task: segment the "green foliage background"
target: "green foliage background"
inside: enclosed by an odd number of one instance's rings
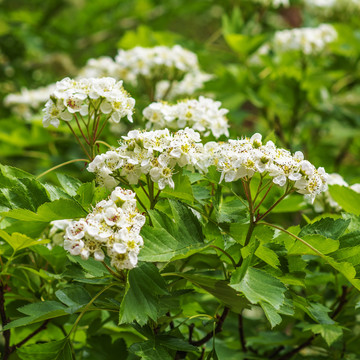
[[[296,359],[359,359],[357,318],[359,310],[360,222],[359,195],[352,190],[337,186],[331,187],[330,192],[344,210],[341,214],[330,211],[320,216],[297,195],[285,201],[271,216],[271,220],[307,242],[321,252],[321,257],[286,234],[279,235],[272,227],[265,227],[253,235],[255,248],[244,248],[244,226],[248,225],[248,214],[241,203],[227,194],[223,200],[210,198],[211,183],[216,184],[219,179],[178,179],[176,191],[165,193],[157,208],[149,214],[153,221],[172,215],[180,221],[170,229],[157,225],[144,227],[143,236],[148,246],[141,256],[141,265],[129,273],[127,286],[119,290],[101,264],[71,257],[60,247],[49,250],[35,241],[52,220],[83,217],[93,204],[106,196],[105,191],[96,187],[82,165],[72,164],[59,174],[51,173],[42,183],[33,177],[55,165],[81,156],[81,151],[66,129],[43,129],[40,116],[30,123],[12,114],[8,108],[0,106],[0,180],[0,207],[2,214],[0,235],[2,239],[1,257],[7,260],[2,266],[2,277],[11,291],[7,301],[7,315],[13,320],[6,328],[12,330],[12,340],[15,345],[44,323],[46,328],[11,355],[11,359],[71,359],[76,353],[76,359],[172,359],[182,352],[191,360],[201,357],[201,347],[187,341],[190,322],[183,327],[169,324],[178,317],[194,318],[196,337],[201,338],[215,328],[215,315],[223,304],[232,311],[222,333],[216,337],[216,348],[210,340],[204,353],[207,359],[282,359],[283,350],[295,349],[313,336],[315,350],[294,353]],[[338,172],[351,184],[360,182],[360,70],[360,18],[358,13],[337,13],[327,17],[306,11],[300,1],[294,1],[291,9],[268,9],[250,1],[174,0],[108,0],[96,1],[74,0],[28,1],[0,1],[0,100],[23,87],[34,89],[76,74],[89,58],[115,56],[119,48],[179,44],[197,53],[202,70],[216,76],[206,86],[203,93],[211,92],[229,111],[231,139],[259,132],[265,137],[292,151],[301,150],[315,166],[324,166],[328,172]],[[305,60],[295,52],[277,63],[270,55],[261,69],[249,65],[248,59],[276,30],[297,26],[315,26],[325,21],[333,23],[339,35],[326,57],[311,57]],[[241,352],[237,317],[249,303],[257,305],[255,312],[243,321],[249,354]],[[221,249],[226,249],[236,261],[247,259],[247,268],[234,269],[231,279],[222,280],[222,266],[232,267],[231,261],[219,251],[208,248],[209,242]],[[147,103],[146,95],[134,89],[137,105],[134,127],[142,125],[141,110]],[[195,219],[189,208],[204,209],[211,204],[215,209],[209,222]],[[103,137],[115,146],[117,138],[109,130]],[[90,302],[99,291],[107,287],[110,295],[100,294],[94,304]],[[163,238],[167,239],[168,249],[158,252]],[[190,223],[195,224],[193,229],[175,236]],[[161,269],[152,263],[166,262]],[[239,291],[247,297],[239,301]],[[89,311],[78,317],[85,307]],[[211,314],[201,318],[197,314]]]

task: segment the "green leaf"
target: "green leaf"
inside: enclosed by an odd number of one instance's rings
[[[221,199],[220,203],[216,205],[215,209],[216,221],[220,223],[227,222],[246,223],[249,221],[249,217],[247,207],[238,199],[236,198],[229,201],[224,201]]]
[[[172,360],[173,358],[165,347],[160,345],[155,345],[153,341],[149,340],[141,343],[135,343],[130,346],[129,350],[134,354],[141,357],[141,359],[150,360]]]
[[[328,314],[331,310],[327,307],[319,303],[310,303],[310,307],[309,305],[308,310],[309,311],[312,318],[321,324],[333,324],[336,322],[330,318]]]
[[[335,251],[339,248],[339,241],[328,238],[321,235],[307,235],[303,237],[306,242],[312,246],[317,250],[323,254],[327,254],[331,253]],[[313,250],[301,242],[294,239],[293,245],[288,247],[288,255],[297,254],[302,254],[300,255],[309,254],[313,255],[317,253],[313,251]]]
[[[0,230],[0,237],[1,237],[13,248],[14,252],[29,247],[41,244],[44,244],[50,242],[47,240],[34,240],[30,238],[25,235],[18,233],[14,233],[10,235],[6,232],[4,230]]]
[[[157,338],[155,339],[156,343],[166,347],[173,350],[186,351],[197,351],[197,347],[193,346],[183,339],[176,337],[168,335],[160,335],[155,337]]]
[[[61,185],[66,192],[68,194],[71,196],[75,196],[77,193],[77,191],[82,184],[83,183],[79,180],[68,175],[61,173],[56,173],[57,177]]]
[[[331,218],[323,218],[311,224],[309,224],[302,228],[299,234],[299,237],[304,237],[302,236],[316,234],[324,236],[324,237],[336,240],[342,235],[350,224],[350,220],[338,219],[335,220]]]
[[[256,249],[255,254],[255,255],[266,263],[273,267],[277,269],[280,265],[280,261],[279,258],[275,252],[269,248],[262,244],[260,244],[260,246]]]
[[[263,34],[254,36],[255,35],[249,36],[250,35],[236,34],[227,34],[224,36],[227,44],[237,53],[243,56],[247,55],[252,51],[259,47],[262,42],[264,41],[265,37]]]
[[[343,335],[343,331],[341,327],[337,325],[333,324],[334,325],[328,324],[308,324],[310,325],[305,325],[303,328],[304,331],[310,330],[315,334],[320,334],[324,339],[329,347],[337,340]]]
[[[360,215],[360,205],[359,207],[360,199],[360,194],[356,192],[348,187],[337,185],[329,186],[329,191],[332,197],[344,210],[348,212],[356,215]]]
[[[155,265],[148,263],[144,263],[139,266],[129,271],[127,287],[126,286],[125,294],[120,306],[119,320],[119,324],[130,323],[137,321],[140,325],[144,325],[150,317],[153,321],[156,321],[158,316],[159,296],[164,295],[168,295],[165,282],[159,273],[159,272]]]
[[[174,189],[167,187],[161,191],[161,197],[164,198],[172,198],[179,199],[193,203],[193,199],[194,199],[192,186],[188,176],[182,175],[180,170],[180,172],[179,172],[173,176],[174,183],[175,185]]]
[[[90,209],[93,202],[94,197],[96,188],[95,186],[95,182],[90,182],[92,183],[86,183],[81,185],[77,190],[77,195],[78,193],[77,199],[80,204],[86,209]]]
[[[281,281],[264,271],[252,267],[248,267],[245,275],[239,283],[235,283],[231,282],[230,286],[238,291],[242,292],[249,301],[253,304],[258,304],[261,302],[266,302],[271,305],[278,311],[285,301],[285,295],[286,288]]]
[[[24,221],[30,221],[49,222],[54,220],[67,219],[74,219],[78,218],[85,217],[87,214],[83,208],[77,202],[73,200],[64,199],[60,199],[49,203],[42,204],[38,209],[36,213],[26,209],[15,209],[2,214],[8,217]]]
[[[277,310],[270,304],[266,302],[260,301],[259,303],[262,308],[264,312],[266,317],[270,323],[272,328],[281,323],[282,322],[282,318],[279,314]]]
[[[91,296],[86,289],[79,285],[69,285],[61,289],[56,291],[55,294],[58,299],[67,306],[71,308],[71,310],[66,310],[70,313],[73,313],[91,301]]]
[[[43,344],[34,344],[17,349],[16,353],[20,358],[24,360],[73,360],[70,342],[68,338],[64,338],[64,339]]]
[[[90,258],[86,260],[84,260],[79,256],[73,256],[68,254],[68,258],[73,262],[77,263],[78,264],[89,274],[95,277],[101,277],[109,273],[107,270],[101,262],[97,261],[93,258]]]
[[[231,308],[231,310],[237,313],[241,313],[241,312],[248,304],[244,297],[229,286],[229,283],[226,281],[213,278],[196,275],[189,274],[185,273],[177,273],[177,275],[182,277],[190,281],[190,282],[208,292],[227,306]]]
[[[139,260],[152,262],[157,261],[165,262],[171,260],[185,258],[205,248],[209,244],[204,244],[202,230],[199,222],[195,216],[185,205],[178,201],[174,200],[169,200],[171,212],[171,217],[157,210],[150,210],[149,213],[154,227],[146,226],[142,228],[141,234],[144,240],[144,246],[139,255]]]
[[[4,329],[9,329],[30,324],[39,322],[61,316],[68,315],[66,311],[67,307],[59,302],[53,301],[44,301],[26,305],[18,309],[18,311],[28,316],[17,319],[10,322]]]

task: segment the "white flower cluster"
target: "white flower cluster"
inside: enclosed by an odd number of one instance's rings
[[[314,204],[314,208],[316,212],[322,212],[326,210],[326,208],[330,208],[335,211],[341,211],[342,209],[340,205],[332,198],[329,191],[325,191],[322,197],[317,199]],[[360,194],[360,184],[354,184],[350,186],[344,179],[342,176],[336,173],[332,173],[328,175],[328,182],[327,180],[328,185],[338,185],[348,187],[354,191]]]
[[[305,160],[303,154],[298,151],[293,155],[285,149],[277,148],[273,142],[269,141],[263,146],[261,134],[254,134],[251,138],[247,138],[239,140],[229,140],[225,143],[209,143],[205,145],[205,154],[207,154],[207,165],[215,165],[221,174],[221,181],[232,182],[245,177],[251,178],[255,173],[266,174],[270,176],[273,182],[281,187],[287,184],[291,184],[298,193],[305,195],[313,201],[316,196],[327,189],[327,175],[323,167],[316,169],[309,161]]]
[[[262,4],[262,5],[275,8],[278,8],[282,6],[286,7],[290,6],[290,4],[289,0],[252,0],[256,3]]]
[[[110,258],[112,267],[113,265],[117,270],[134,268],[137,264],[139,251],[143,245],[143,239],[139,234],[142,227],[145,223],[145,217],[137,211],[136,204],[135,193],[131,191],[116,187],[107,200],[100,201],[89,215],[85,218],[73,222],[66,229],[64,244],[64,248],[73,255],[79,255],[85,260],[92,256],[98,261],[103,261],[105,257],[104,249]]]
[[[319,53],[325,49],[328,44],[336,40],[337,36],[337,33],[333,26],[328,24],[322,24],[316,28],[296,28],[289,30],[284,30],[276,32],[273,41],[273,45],[275,52],[300,51],[307,55]]]
[[[155,93],[155,99],[159,100],[164,99],[170,100],[182,97],[193,94],[204,87],[204,83],[212,79],[214,76],[200,71],[195,71],[193,72],[187,73],[181,81],[173,81],[163,80],[157,83]]]
[[[93,78],[74,80],[66,78],[56,83],[56,87],[45,106],[44,112],[43,123],[45,127],[51,125],[58,127],[60,120],[69,121],[73,119],[76,114],[83,116],[89,115],[89,110],[92,116],[96,108],[99,114],[104,114],[110,118],[113,122],[118,123],[120,119],[126,116],[132,122],[132,116],[135,100],[123,89],[122,82],[109,77],[104,78]]]
[[[200,135],[187,127],[185,130],[180,130],[174,134],[171,134],[168,129],[151,131],[150,132],[134,130],[129,132],[127,136],[123,136],[123,141],[120,142],[120,147],[114,150],[96,156],[94,160],[88,165],[88,171],[95,173],[98,182],[106,187],[111,188],[118,184],[120,177],[125,179],[131,184],[137,184],[142,174],[149,175],[152,181],[158,184],[159,189],[164,189],[166,185],[174,189],[174,182],[172,177],[175,171],[176,166],[183,167],[187,166],[196,167],[197,165],[198,154],[201,153],[203,148],[200,142]]]
[[[304,0],[304,5],[305,3],[306,8],[312,11],[315,11],[321,15],[329,16],[335,14],[336,12],[340,12],[340,14],[345,12],[347,13],[353,11],[360,11],[360,0]]]
[[[71,225],[72,221],[73,220],[65,219],[63,220],[57,220],[50,222],[51,227],[48,234],[48,239],[51,240],[51,243],[47,244],[49,248],[51,248],[55,246],[61,246],[63,245],[64,237],[67,227]]]
[[[288,30],[277,31],[271,41],[262,45],[249,59],[249,64],[256,66],[260,66],[263,65],[262,57],[268,55],[273,51],[275,56],[280,56],[284,53],[291,51],[299,51],[306,55],[317,55],[324,51],[328,45],[337,39],[337,33],[333,26],[328,24],[323,24],[316,28],[296,28]]]
[[[197,56],[192,52],[183,48],[179,45],[176,45],[171,48],[164,46],[157,46],[150,48],[139,47],[139,46],[129,50],[119,50],[115,60],[119,64],[121,68],[127,71],[134,76],[153,80],[157,81],[165,79],[168,80],[181,80],[186,73],[192,72],[199,69]]]
[[[200,96],[198,100],[193,99],[183,100],[173,105],[163,102],[156,102],[151,104],[143,110],[143,116],[148,121],[147,128],[154,127],[155,129],[168,128],[172,130],[176,130],[187,127],[199,132],[205,136],[212,134],[217,138],[222,135],[229,136],[228,127],[228,121],[225,115],[228,113],[228,109],[220,109],[221,102]]]
[[[35,114],[37,114],[40,109],[48,99],[50,95],[55,89],[55,84],[50,85],[45,87],[41,87],[37,89],[30,90],[25,88],[22,89],[20,93],[16,93],[7,95],[4,100],[4,104],[6,107],[10,107],[13,113],[27,120],[31,120]]]
[[[98,182],[110,188],[116,186],[121,179],[125,179],[131,184],[137,184],[142,174],[149,175],[152,181],[158,184],[160,190],[167,186],[174,188],[173,176],[176,165],[183,167],[187,165],[193,169],[206,173],[210,166],[215,166],[221,174],[220,181],[232,182],[245,177],[251,178],[255,173],[271,176],[273,183],[281,187],[288,184],[298,193],[303,194],[313,202],[314,198],[322,192],[327,190],[327,175],[323,167],[316,169],[309,161],[305,160],[303,154],[299,151],[292,155],[288,150],[277,148],[271,140],[263,146],[260,134],[254,134],[250,139],[230,140],[226,142],[209,142],[204,145],[200,144],[200,135],[191,129],[187,128],[171,135],[167,129],[144,132],[134,130],[129,132],[117,149],[97,156],[88,167],[88,171],[95,173]]]

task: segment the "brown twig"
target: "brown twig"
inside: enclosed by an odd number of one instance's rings
[[[238,317],[238,326],[240,341],[242,348],[242,350],[245,354],[247,351],[247,349],[246,342],[244,334],[243,319],[242,314],[239,314]]]
[[[2,324],[2,328],[3,328],[8,324],[9,320],[7,317],[5,309],[5,302],[4,295],[5,291],[4,286],[2,283],[0,286],[0,313]],[[11,353],[10,342],[10,330],[4,330],[3,333],[4,341],[5,339],[3,354],[3,360],[7,360],[9,357]]]
[[[43,330],[47,328],[47,325],[50,321],[50,319],[48,319],[44,321],[40,327],[39,327],[31,333],[24,339],[18,343],[16,345],[12,346],[11,351],[12,352],[17,348],[21,347],[22,346],[28,341]]]
[[[214,331],[211,331],[208,333],[201,339],[197,341],[191,341],[190,344],[196,346],[200,346],[204,344],[208,341],[215,335],[222,331],[222,327],[225,320],[229,312],[229,308],[225,306],[222,314],[219,319]]]
[[[318,337],[318,334],[315,334],[310,337],[304,342],[289,352],[280,357],[278,360],[288,360],[292,358],[292,357],[303,349],[310,345],[313,341],[314,339]],[[347,296],[349,292],[347,287],[343,285],[342,289],[342,293],[339,299],[338,305],[337,306],[334,310],[331,316],[332,319],[336,318],[336,317],[341,311],[347,302]]]

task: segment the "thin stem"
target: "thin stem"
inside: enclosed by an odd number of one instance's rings
[[[84,152],[86,155],[90,160],[91,161],[93,160],[84,146],[75,132],[69,122],[66,122],[66,123],[75,137],[77,141],[82,148]]]
[[[324,255],[311,245],[307,242],[296,235],[278,226],[265,222],[261,222],[257,224],[259,225],[263,225],[267,226],[272,227],[281,231],[293,237],[301,242],[308,247],[313,251],[319,256],[323,258],[327,258]]]
[[[74,112],[74,116],[78,127],[82,135],[82,136],[88,145],[90,145],[90,142],[87,138],[83,132],[77,117],[75,113]]]
[[[115,148],[104,141],[98,140],[97,141],[96,139],[95,144],[101,144],[106,146],[111,149]]]
[[[200,346],[204,344],[212,338],[218,333],[222,331],[222,327],[224,322],[226,318],[229,313],[229,308],[225,306],[222,314],[220,317],[214,330],[208,333],[201,339],[197,341],[192,341],[189,343],[195,346]]]
[[[60,164],[55,166],[48,170],[42,173],[35,178],[38,179],[49,173],[54,170],[72,163],[79,162],[84,162],[88,163],[90,161],[86,159],[74,159]]]
[[[98,133],[96,132],[95,131],[93,140],[94,142],[96,141],[98,137],[100,137],[101,134],[106,125],[110,118],[110,116],[108,116],[105,120],[100,129]],[[96,129],[97,131],[97,128]]]
[[[272,183],[267,190],[265,194],[260,201],[256,207],[255,206],[254,213],[259,209],[259,208],[267,196],[271,189],[274,183]],[[255,198],[254,201],[255,203]]]
[[[50,319],[48,319],[44,321],[40,327],[39,327],[34,331],[30,334],[24,339],[12,347],[12,351],[13,351],[17,348],[21,347],[22,346],[28,341],[43,330],[47,328],[47,325],[50,321]]]
[[[290,190],[292,191],[286,191],[271,207],[263,214],[256,219],[257,222],[261,220],[269,214],[284,198],[292,192],[295,190]]]
[[[104,288],[94,296],[91,300],[85,307],[80,314],[75,322],[68,335],[70,338],[71,333],[75,332],[76,329],[78,324],[83,316],[97,298],[103,293],[111,287],[115,285],[116,285],[116,283],[112,283]]]
[[[236,268],[236,263],[232,256],[224,250],[219,247],[214,245],[210,245],[210,247],[214,248],[220,251],[230,259],[234,268]]]
[[[252,214],[250,214],[251,218],[250,217],[250,222],[248,230],[246,237],[245,242],[243,247],[245,247],[249,244],[252,234],[257,223],[253,221],[253,217]],[[242,264],[244,260],[242,256],[237,264],[237,267],[240,267]]]
[[[116,278],[122,280],[120,281],[124,281],[124,279],[110,268],[103,260],[102,263],[107,270],[108,270],[110,274],[114,276]]]
[[[264,175],[260,174],[260,180],[255,196],[253,200],[254,204],[255,204],[257,198],[260,193],[260,189],[263,181],[263,176]]]

